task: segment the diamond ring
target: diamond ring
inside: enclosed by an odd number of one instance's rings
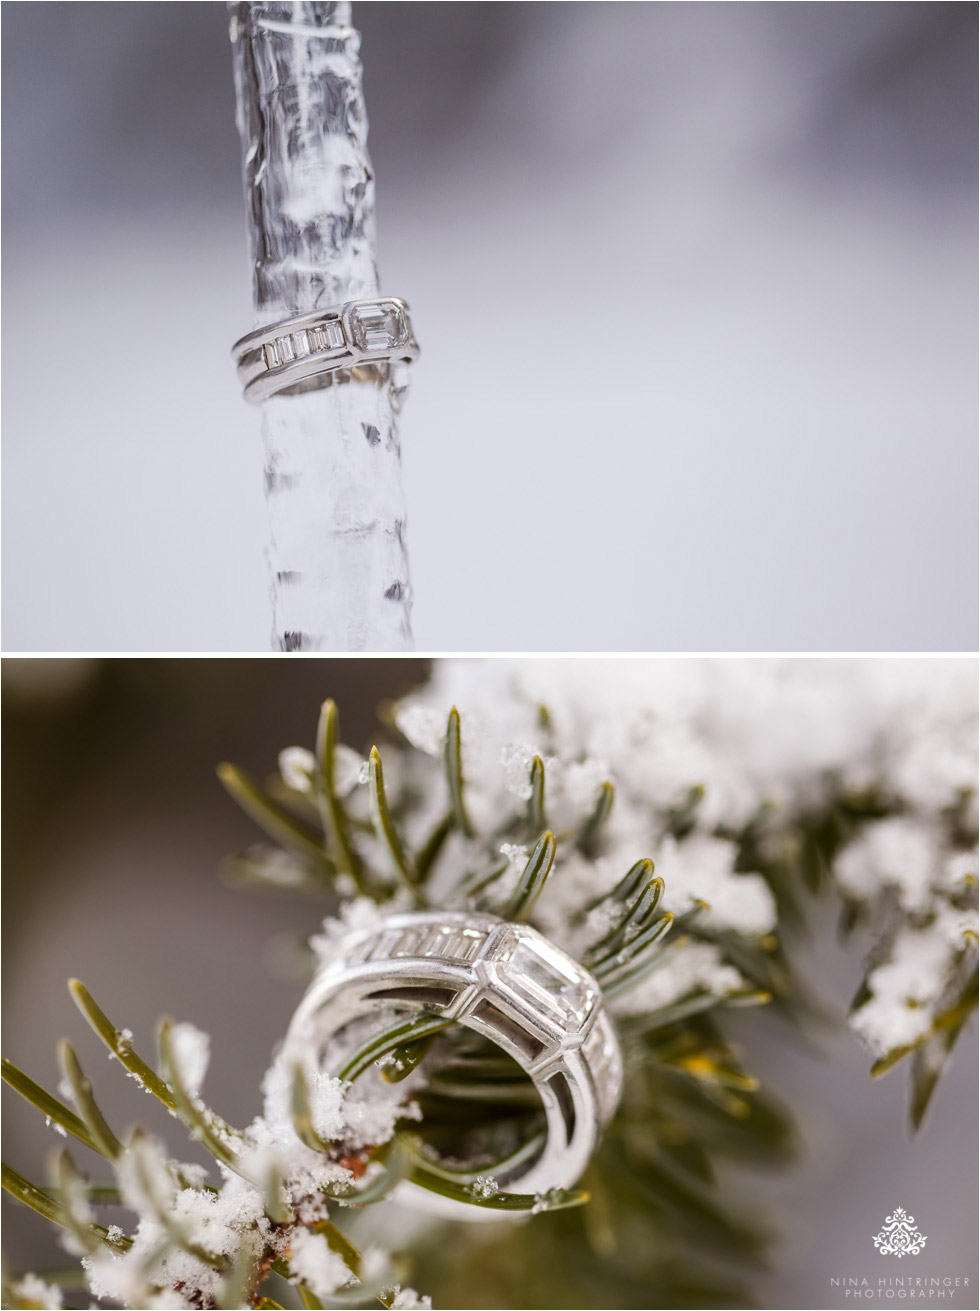
[[[546,1120],[546,1136],[538,1157],[495,1171],[494,1183],[505,1191],[537,1194],[574,1185],[587,1166],[602,1131],[617,1107],[622,1081],[622,1063],[616,1033],[604,1007],[599,985],[586,969],[532,928],[476,912],[421,911],[392,914],[372,928],[352,931],[337,943],[335,956],[316,976],[292,1020],[286,1042],[314,1051],[320,1063],[352,1024],[360,1042],[366,1017],[381,1021],[395,1014],[431,1013],[466,1027],[491,1040],[526,1072],[537,1091]],[[411,1184],[402,1184],[398,1192],[413,1206],[454,1218],[499,1218],[499,1214],[437,1195]]]
[[[378,368],[396,361],[413,361],[420,355],[405,301],[394,298],[355,300],[326,310],[295,316],[249,333],[234,344],[232,353],[247,402],[258,403],[277,393],[295,394],[324,385],[325,377],[339,370],[363,370],[366,376],[379,376]]]

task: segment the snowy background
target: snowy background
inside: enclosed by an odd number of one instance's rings
[[[69,999],[64,979],[79,975],[118,1024],[132,1027],[138,1049],[152,1053],[155,1021],[162,1012],[197,1024],[213,1036],[207,1097],[230,1122],[244,1124],[259,1110],[258,1083],[305,985],[284,971],[290,935],[309,935],[330,903],[233,892],[216,875],[221,858],[255,840],[256,831],[223,792],[214,775],[215,762],[229,758],[261,776],[274,769],[280,747],[312,742],[319,703],[326,694],[338,700],[344,741],[365,750],[379,732],[375,708],[381,700],[402,695],[426,673],[422,661],[353,660],[121,661],[98,664],[6,660],[4,666],[5,817],[4,1053],[48,1087],[58,1082],[55,1040],[71,1037],[112,1122],[123,1127],[141,1116],[176,1146],[184,1142],[171,1120],[112,1068]],[[809,1041],[764,1009],[726,1017],[726,1026],[745,1047],[747,1064],[797,1116],[805,1144],[800,1164],[747,1178],[744,1204],[768,1212],[779,1236],[771,1269],[753,1282],[761,1307],[841,1307],[849,1304],[829,1280],[840,1275],[958,1275],[972,1282],[942,1302],[948,1307],[976,1307],[977,1026],[975,1016],[962,1037],[922,1133],[910,1141],[906,1128],[907,1084],[901,1069],[872,1084],[869,1056],[843,1022],[871,940],[864,932],[843,947],[835,934],[839,905],[826,900],[811,904],[812,943],[796,960],[832,1017]],[[40,1116],[9,1091],[4,1092],[5,1154],[26,1175],[43,1175],[45,1155],[57,1141]],[[7,1207],[4,1251],[13,1268],[64,1264],[48,1225],[14,1205]],[[871,1239],[898,1204],[914,1215],[929,1243],[911,1271],[878,1255]],[[759,718],[757,754],[788,749],[791,718],[774,722]],[[930,662],[927,678],[962,677],[948,662]],[[826,732],[847,736],[840,714],[829,714]]]
[[[976,639],[976,6],[965,4],[395,4],[358,4],[376,173],[383,286],[410,301],[424,352],[402,428],[419,649],[973,649]],[[249,277],[224,4],[23,4],[3,4],[3,565],[5,649],[264,649],[268,642],[261,456],[256,417],[240,400],[227,348],[250,324]]]

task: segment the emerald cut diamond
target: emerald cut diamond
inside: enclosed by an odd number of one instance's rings
[[[510,951],[507,984],[516,993],[545,1011],[567,1028],[581,1028],[593,1007],[597,996],[597,987],[589,974],[578,966],[572,959],[546,941],[541,935],[518,931],[514,935],[514,944]]]
[[[396,303],[389,302],[376,305],[364,305],[356,307],[351,313],[351,324],[356,344],[362,351],[388,351],[407,344],[409,339],[408,325],[404,313]]]

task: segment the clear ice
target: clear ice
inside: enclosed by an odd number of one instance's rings
[[[256,328],[293,315],[380,294],[375,252],[374,176],[366,146],[367,120],[361,82],[360,37],[351,25],[350,3],[231,3],[229,6],[239,128],[241,136]],[[331,385],[296,396],[274,396],[261,405],[275,650],[411,650],[411,602],[397,416],[407,386],[401,366],[362,378],[334,373]]]

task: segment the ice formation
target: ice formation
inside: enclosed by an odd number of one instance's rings
[[[288,317],[380,295],[375,250],[375,183],[368,152],[359,35],[352,25],[350,3],[262,1],[230,6],[239,128],[241,136],[256,328]],[[344,371],[329,375],[332,385],[298,395],[272,397],[261,406],[275,647],[287,650],[402,650],[411,648],[411,601],[398,417],[407,389],[403,368],[393,368],[390,375],[364,379]]]

